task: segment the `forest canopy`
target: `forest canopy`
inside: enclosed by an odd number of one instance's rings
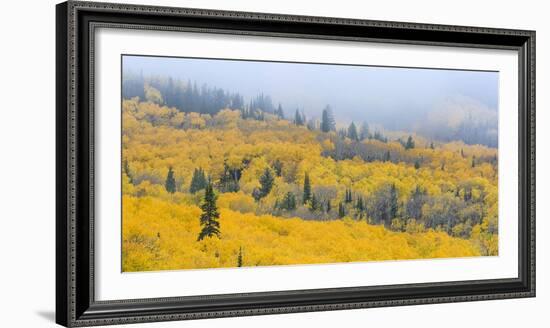
[[[307,117],[302,110],[285,108],[268,95],[260,94],[246,101],[242,95],[188,81],[135,76],[123,82],[123,129],[122,174],[123,200],[123,270],[128,271],[286,264],[295,264],[491,255],[498,255],[498,149],[482,145],[470,145],[460,140],[440,140],[415,133],[380,129],[365,122],[340,123],[329,105],[319,109],[319,119]]]

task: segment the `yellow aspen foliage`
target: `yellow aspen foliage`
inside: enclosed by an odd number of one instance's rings
[[[336,132],[321,132],[266,113],[262,120],[245,118],[239,110],[223,109],[213,115],[182,111],[162,105],[164,99],[150,88],[147,101],[124,99],[122,106],[122,193],[123,271],[136,271],[236,267],[241,253],[243,266],[302,264],[417,259],[498,255],[498,152],[495,148],[458,142],[440,143],[414,134],[415,148],[406,149],[399,140],[406,140],[408,133],[385,131],[387,142],[370,138],[352,141],[348,138],[338,139]],[[216,191],[221,236],[197,241],[204,190],[203,183],[212,183]],[[307,174],[315,200],[304,199],[304,181]],[[176,190],[168,192],[164,186],[171,167]],[[268,189],[261,178],[267,169],[274,176]],[[262,187],[266,194],[258,194]]]
[[[281,219],[270,215],[257,215],[250,213],[243,213],[226,208],[222,209],[220,213],[221,238],[207,238],[197,243],[197,235],[200,230],[198,218],[201,210],[196,206],[180,205],[150,197],[141,197],[123,196],[123,272],[135,271],[236,267],[239,248],[243,249],[243,266],[302,264],[394,260],[476,256],[481,255],[469,241],[451,237],[445,233],[430,231],[392,232],[381,226],[375,226],[349,219],[326,222],[308,221],[298,218]],[[231,201],[226,199],[219,203]]]

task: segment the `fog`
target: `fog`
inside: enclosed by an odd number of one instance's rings
[[[291,115],[298,107],[309,117],[320,117],[323,107],[330,105],[338,124],[345,124],[351,121],[364,122],[394,130],[430,130],[448,124],[456,124],[456,111],[464,111],[459,117],[475,121],[479,117],[484,120],[483,128],[496,129],[498,104],[498,72],[362,66],[245,61],[158,57],[123,56],[123,70],[150,76],[160,76],[195,81],[200,85],[204,83],[243,95],[246,101],[261,93],[271,96],[275,104],[281,103],[286,113]],[[430,127],[425,124],[434,124],[438,126]]]

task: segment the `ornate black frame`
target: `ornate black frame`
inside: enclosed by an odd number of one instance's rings
[[[535,31],[530,31],[332,18],[236,12],[70,1],[57,5],[56,44],[56,134],[56,206],[57,210],[56,247],[56,322],[65,326],[83,326],[222,317],[314,311],[512,298],[535,296]],[[507,49],[516,50],[519,55],[519,173],[519,277],[512,279],[465,281],[384,286],[323,289],[206,296],[98,301],[94,300],[94,251],[93,226],[94,175],[93,160],[94,156],[93,49],[94,32],[96,27],[108,27],[257,35],[269,37],[286,37],[436,45]]]

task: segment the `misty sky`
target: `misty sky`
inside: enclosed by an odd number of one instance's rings
[[[246,101],[262,92],[271,96],[275,105],[281,103],[287,115],[293,113],[296,108],[303,109],[308,117],[320,117],[321,111],[327,104],[331,106],[336,120],[344,123],[352,120],[378,124],[390,129],[408,128],[422,120],[431,112],[445,110],[444,105],[451,100],[454,104],[463,102],[496,112],[498,108],[498,72],[445,70],[384,67],[265,62],[181,58],[123,56],[123,70],[136,73],[142,72],[144,76],[163,76],[186,80],[196,81],[199,85],[203,83],[233,92],[238,92],[244,96]]]

